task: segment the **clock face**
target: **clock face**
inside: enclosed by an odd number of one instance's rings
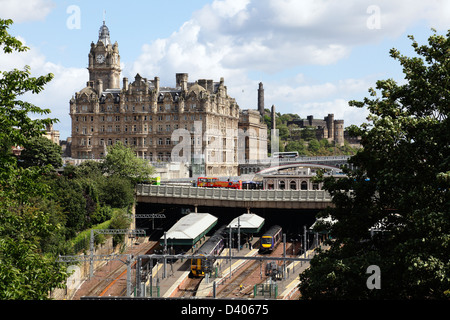
[[[96,59],[97,62],[102,63],[105,61],[105,57],[104,56],[100,54],[100,55],[97,56]]]

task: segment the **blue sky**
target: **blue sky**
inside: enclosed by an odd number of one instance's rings
[[[217,0],[118,1],[49,0],[0,0],[0,18],[12,18],[15,22],[8,32],[24,41],[31,49],[26,53],[0,57],[0,71],[30,65],[33,76],[53,72],[55,77],[42,94],[26,96],[27,100],[52,111],[51,116],[61,119],[55,128],[60,131],[62,140],[70,136],[69,101],[73,94],[84,87],[88,78],[87,65],[90,43],[98,40],[98,32],[106,10],[106,23],[111,33],[111,41],[118,41],[122,67],[122,76],[132,80],[137,73],[146,78],[160,77],[162,85],[174,86],[176,72],[189,73],[189,81],[205,78],[217,81],[224,76],[229,95],[235,98],[242,109],[256,108],[258,82],[264,82],[266,109],[274,104],[278,112],[299,114],[302,118],[311,115],[320,119],[333,112],[336,119],[344,119],[346,125],[364,123],[367,111],[348,107],[348,100],[359,100],[368,95],[366,91],[380,79],[392,78],[402,82],[401,68],[398,63],[389,57],[389,50],[394,47],[408,55],[413,54],[407,35],[413,34],[419,43],[425,43],[433,28],[444,35],[450,27],[450,1],[440,0],[421,1],[417,0]]]

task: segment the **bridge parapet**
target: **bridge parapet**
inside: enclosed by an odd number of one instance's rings
[[[255,208],[261,208],[316,209],[321,209],[331,205],[331,196],[326,190],[241,190],[221,188],[204,188],[184,186],[163,186],[145,185],[141,184],[136,186],[137,198],[138,202],[177,204],[200,206],[217,206],[232,207]]]

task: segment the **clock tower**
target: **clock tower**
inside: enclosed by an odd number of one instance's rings
[[[102,80],[104,90],[105,89],[116,89],[120,88],[120,75],[121,71],[120,66],[120,58],[117,41],[111,45],[110,34],[109,30],[104,21],[103,20],[103,25],[100,27],[98,40],[96,44],[92,41],[91,45],[91,49],[89,53],[89,81],[96,82]]]

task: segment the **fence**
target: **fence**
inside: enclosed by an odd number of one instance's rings
[[[254,298],[258,297],[271,298],[276,299],[278,295],[278,285],[276,284],[258,284],[254,286]]]

